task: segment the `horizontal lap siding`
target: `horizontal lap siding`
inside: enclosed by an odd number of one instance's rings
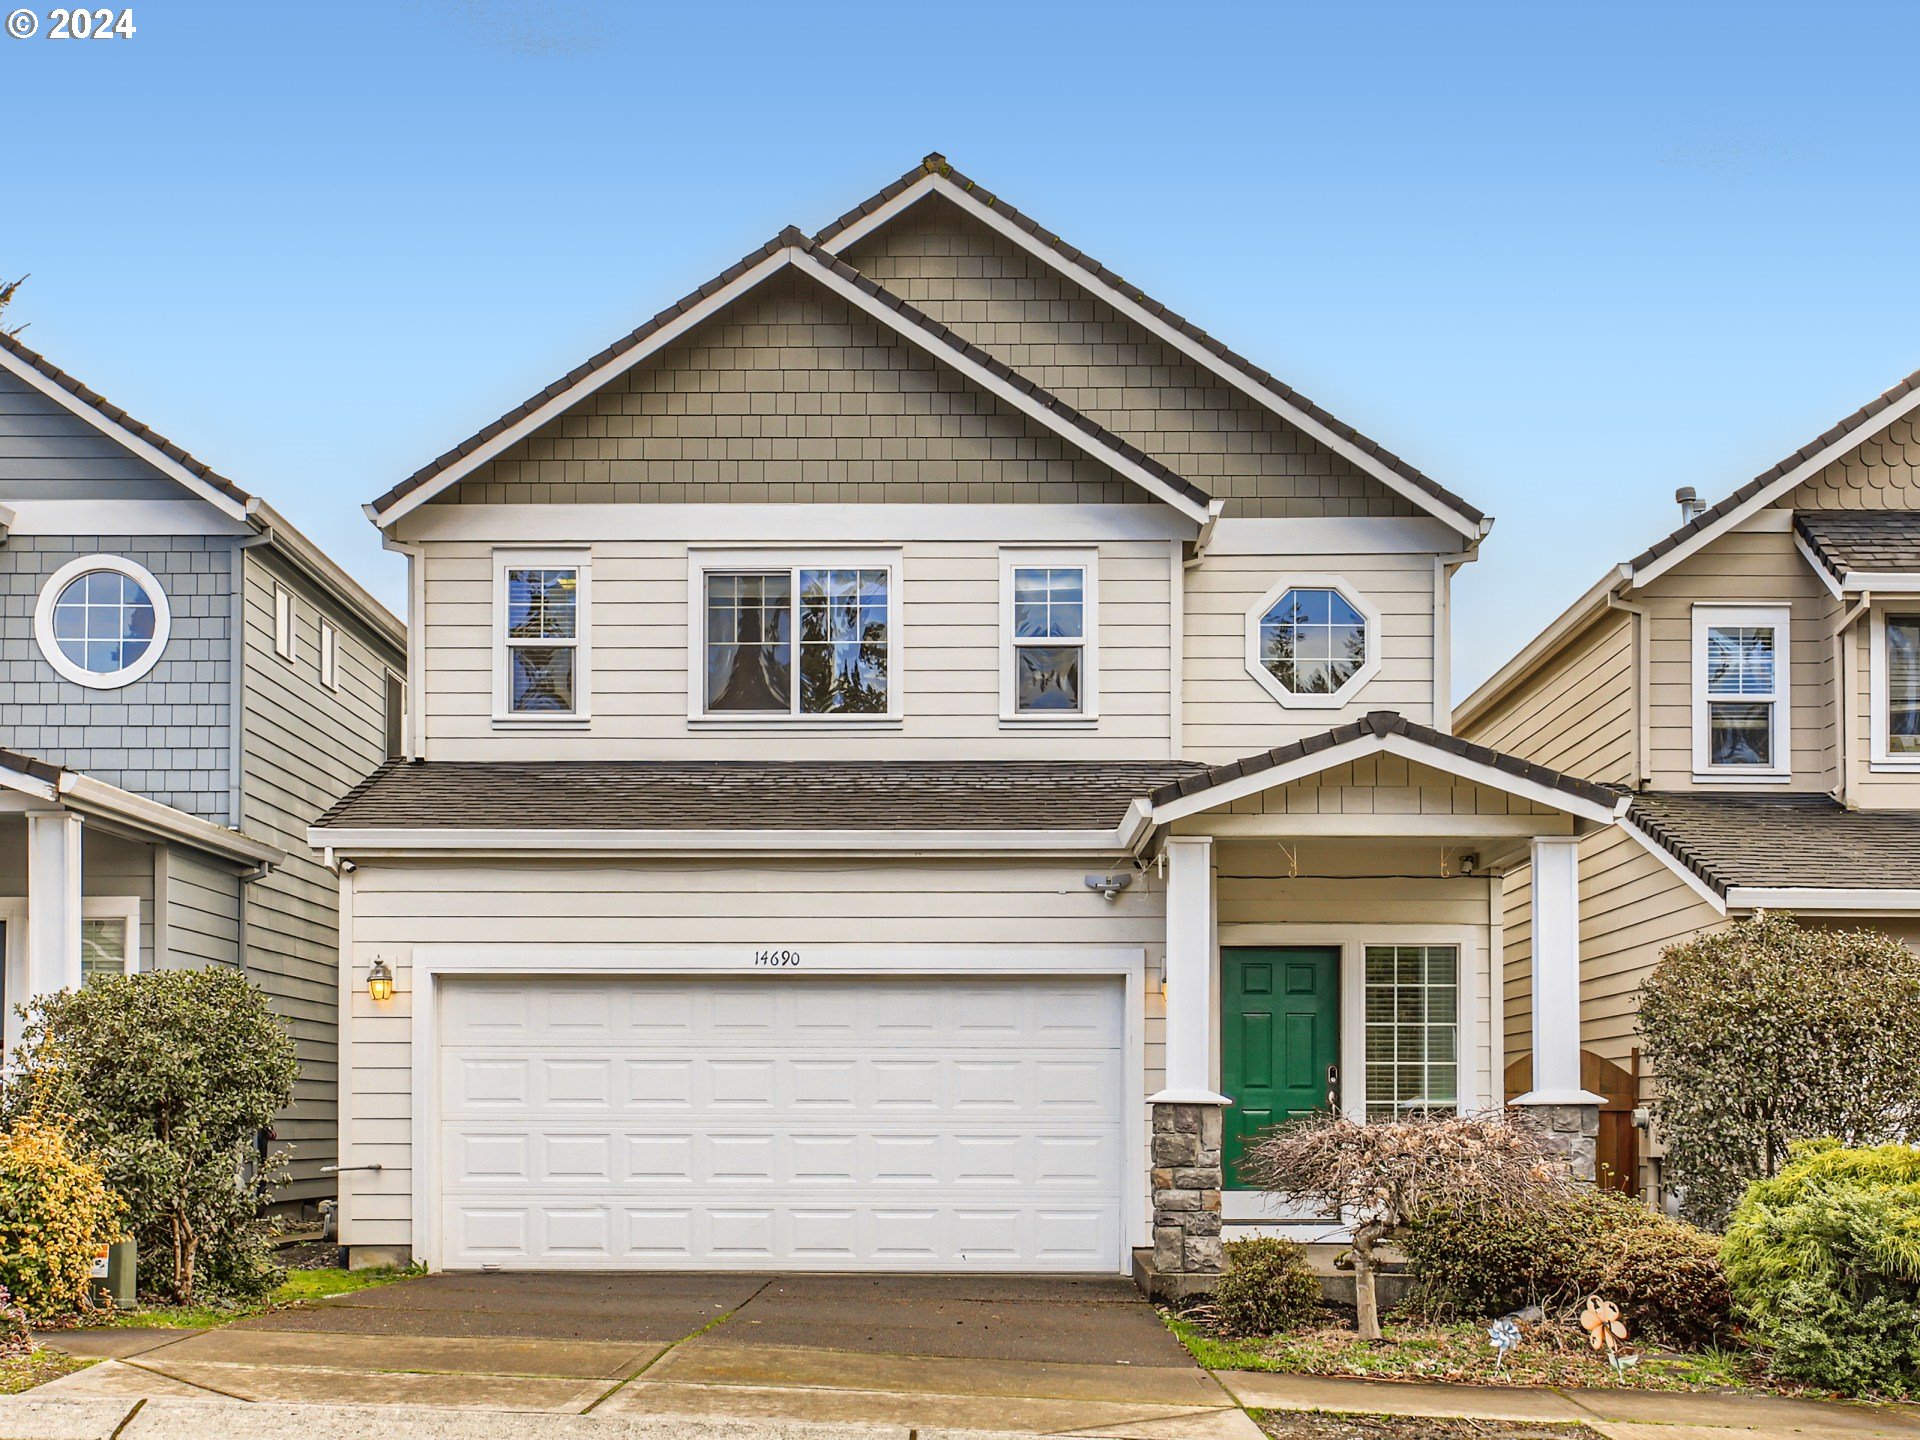
[[[607,541],[592,546],[592,721],[578,732],[496,732],[493,723],[493,547],[473,541],[429,545],[425,563],[426,725],[432,757],[446,759],[766,759],[771,745],[782,759],[863,758],[882,750],[890,758],[1140,758],[1165,756],[1170,745],[1171,555],[1163,541],[1106,541],[1099,546],[1099,721],[1085,728],[1009,727],[1000,724],[1000,548],[989,542],[913,542],[903,547],[904,602],[893,642],[905,697],[905,719],[898,731],[785,733],[706,730],[688,723],[688,546],[670,542]]]
[[[239,953],[241,880],[231,867],[175,847],[167,858],[167,966],[196,969],[216,965],[233,966]]]
[[[1376,553],[1338,557],[1216,555],[1188,574],[1185,611],[1183,732],[1189,757],[1219,762],[1276,746],[1352,721],[1372,710],[1392,709],[1419,723],[1433,724],[1434,648],[1434,557],[1424,554]],[[1271,587],[1293,576],[1337,574],[1381,613],[1381,671],[1339,709],[1285,708],[1251,676],[1246,665],[1246,617]]]
[[[1147,951],[1150,969],[1164,949],[1164,911],[1159,883],[1150,875],[1110,903],[1082,883],[1088,865],[995,863],[747,862],[741,864],[393,865],[369,861],[354,876],[353,953],[358,973],[378,955],[395,967],[395,998],[376,1006],[357,982],[352,988],[351,1119],[345,1145],[350,1164],[382,1163],[383,1172],[348,1176],[344,1240],[357,1246],[410,1244],[412,946],[522,943],[533,953],[564,946],[845,945],[1070,947],[1132,945]],[[1159,1088],[1164,1044],[1157,986],[1149,986],[1146,1036],[1148,1092]]]
[[[1465,739],[1580,777],[1617,785],[1635,782],[1634,621],[1625,613],[1612,614],[1573,640],[1552,662],[1534,673],[1493,711],[1458,731]]]
[[[403,661],[329,597],[256,548],[247,552],[245,587],[246,674],[243,705],[244,816],[247,832],[286,851],[286,861],[247,888],[248,969],[294,1037],[300,1068],[293,1105],[276,1124],[279,1139],[292,1148],[292,1177],[280,1198],[311,1199],[334,1194],[335,1181],[321,1170],[336,1160],[338,961],[338,883],[306,843],[306,827],[383,759],[385,671],[403,669]],[[274,651],[274,584],[294,591],[297,638],[291,664]],[[319,624],[323,615],[337,629],[337,692],[321,686],[319,674]]]

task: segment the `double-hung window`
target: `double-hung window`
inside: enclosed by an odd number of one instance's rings
[[[690,678],[690,719],[737,721],[791,720],[829,722],[891,720],[901,715],[898,618],[900,563],[897,552],[853,552],[816,555],[743,552],[694,555],[690,608],[696,619]]]
[[[1920,605],[1907,610],[1875,611],[1871,624],[1871,659],[1870,664],[1872,741],[1871,764],[1885,769],[1920,769]]]
[[[1785,606],[1699,606],[1693,609],[1693,767],[1696,778],[1782,780],[1790,775],[1790,616]]]
[[[590,557],[586,550],[495,552],[494,656],[494,719],[498,722],[535,723],[571,723],[588,719],[591,673]]]
[[[139,900],[131,897],[88,897],[82,901],[81,942],[82,983],[129,974],[138,969]]]
[[[1009,550],[1002,552],[1001,607],[1001,720],[1031,722],[1092,720],[1097,717],[1098,560],[1093,550]]]

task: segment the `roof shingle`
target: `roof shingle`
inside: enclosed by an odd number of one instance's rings
[[[1644,792],[1633,795],[1628,820],[1684,863],[1722,897],[1733,887],[1769,887],[1910,890],[1920,884],[1920,812],[1849,810],[1825,794],[1729,795],[1688,792]]]
[[[1853,510],[1845,511],[1797,511],[1794,527],[1823,565],[1835,578],[1844,582],[1854,572],[1883,574],[1920,572],[1920,513],[1896,510]]]

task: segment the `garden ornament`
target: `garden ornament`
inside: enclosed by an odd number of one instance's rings
[[[1505,1317],[1495,1321],[1488,1331],[1489,1340],[1496,1352],[1496,1373],[1502,1373],[1507,1355],[1521,1342],[1521,1330],[1513,1318]]]
[[[1592,1349],[1604,1353],[1610,1365],[1618,1372],[1623,1366],[1619,1358],[1621,1344],[1627,1337],[1628,1332],[1617,1306],[1596,1294],[1588,1296],[1580,1318],[1581,1327],[1587,1331]]]

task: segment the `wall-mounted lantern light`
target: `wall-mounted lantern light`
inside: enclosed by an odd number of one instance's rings
[[[368,990],[372,999],[377,1002],[384,1002],[392,998],[394,987],[394,978],[391,970],[383,959],[374,959],[368,973]]]

